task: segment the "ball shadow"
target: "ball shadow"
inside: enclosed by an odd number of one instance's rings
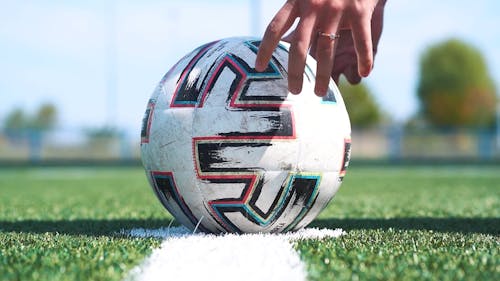
[[[119,236],[119,232],[123,230],[139,228],[150,229],[155,229],[168,226],[171,220],[166,219],[110,219],[108,220],[78,219],[76,220],[34,220],[12,221],[0,221],[0,232],[34,233],[36,234],[53,233],[76,236],[90,236],[95,237],[110,236]]]
[[[454,217],[444,218],[422,217],[410,217],[408,218],[392,218],[388,219],[374,218],[357,218],[335,219],[330,218],[326,219],[318,219],[311,223],[310,227],[329,228],[341,228],[347,231],[352,230],[362,230],[379,229],[386,230],[390,229],[409,230],[423,230],[450,233],[472,233],[500,236],[500,218],[462,218]]]

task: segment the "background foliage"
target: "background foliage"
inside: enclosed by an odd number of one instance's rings
[[[382,120],[382,112],[375,100],[370,90],[366,84],[362,83],[355,85],[350,85],[345,79],[341,79],[338,86],[340,91],[342,94],[350,119],[352,126],[358,128],[363,128],[372,127],[379,124]]]
[[[432,46],[422,54],[420,62],[420,79],[418,83],[417,95],[420,101],[421,113],[426,121],[437,127],[486,127],[493,126],[495,121],[495,112],[497,99],[494,83],[490,75],[484,58],[479,50],[469,44],[457,39],[451,39]]]

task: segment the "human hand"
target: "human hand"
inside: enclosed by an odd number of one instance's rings
[[[336,41],[335,55],[333,68],[331,74],[331,76],[337,84],[342,73],[351,84],[356,84],[360,82],[362,78],[361,77],[358,70],[358,64],[356,51],[354,45],[353,38],[351,30],[340,30],[339,33],[340,37]],[[382,33],[383,25],[383,16],[385,0],[378,1],[378,3],[372,15],[371,26],[372,50],[373,55],[372,68],[375,56],[377,52],[378,44]],[[315,46],[314,43],[311,49],[311,53],[315,55]]]
[[[266,67],[274,50],[284,34],[293,24],[296,18],[300,18],[297,27],[291,35],[287,37],[291,44],[289,57],[288,76],[288,85],[290,92],[297,94],[301,92],[306,58],[310,48],[317,62],[315,93],[320,96],[326,95],[330,76],[337,80],[342,72],[351,83],[359,82],[361,78],[369,75],[373,66],[373,57],[381,34],[384,0],[288,0],[275,16],[268,26],[258,52],[256,63],[256,70],[263,71]],[[339,34],[340,38],[333,40],[325,36],[318,36],[319,32],[331,34]],[[335,48],[339,51],[337,56]]]

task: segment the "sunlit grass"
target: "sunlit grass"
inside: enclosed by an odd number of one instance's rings
[[[500,222],[500,169],[496,167],[357,167],[353,165],[335,199],[312,225],[317,227],[342,228],[347,232],[342,238],[317,241],[299,241],[296,246],[307,265],[310,278],[314,280],[346,279],[423,280],[498,280],[500,276],[499,246]],[[0,169],[0,280],[122,280],[129,270],[143,259],[160,244],[160,240],[126,238],[116,234],[120,229],[142,228],[157,228],[168,225],[171,219],[152,193],[141,168],[27,168],[25,169]]]

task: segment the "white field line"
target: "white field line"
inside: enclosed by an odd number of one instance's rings
[[[335,230],[310,228],[287,234],[246,234],[242,235],[228,234],[223,235],[193,234],[187,229],[183,227],[174,227],[151,230],[143,229],[123,230],[119,234],[135,237],[154,237],[164,239],[160,247],[154,250],[152,254],[138,266],[131,270],[126,280],[148,281],[163,280],[247,280],[251,281],[268,280],[301,281],[306,280],[306,273],[305,266],[300,259],[299,254],[293,249],[292,242],[296,240],[309,239],[336,238],[345,233],[340,229]]]

